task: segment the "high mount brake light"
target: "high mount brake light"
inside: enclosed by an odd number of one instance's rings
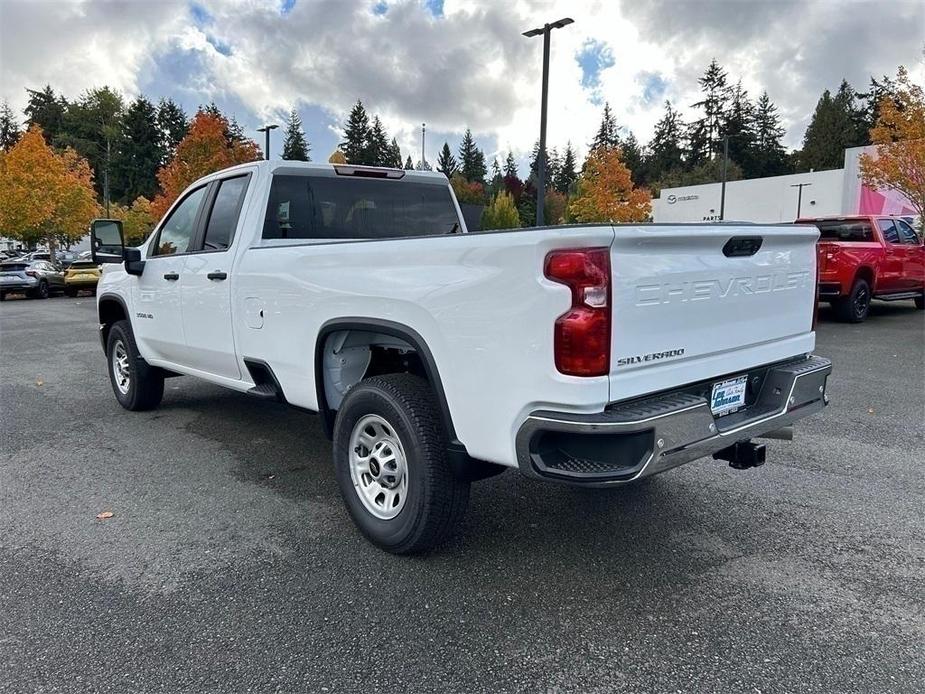
[[[610,368],[611,324],[611,275],[609,247],[560,250],[550,252],[545,259],[544,274],[548,279],[569,286],[572,294],[572,305],[569,310],[557,318],[554,325],[554,349],[555,361],[558,371],[566,375],[589,377],[607,375]]]
[[[345,176],[350,176],[372,178],[399,179],[403,178],[405,174],[404,170],[398,169],[345,165],[334,165],[336,175]]]

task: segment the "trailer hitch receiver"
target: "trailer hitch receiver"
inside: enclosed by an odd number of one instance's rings
[[[713,454],[713,458],[717,460],[724,460],[729,462],[730,467],[740,470],[761,466],[766,462],[766,448],[765,444],[756,444],[751,441],[740,441]]]

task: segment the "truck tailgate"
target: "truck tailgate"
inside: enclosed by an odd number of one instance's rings
[[[814,228],[793,226],[688,226],[616,227],[611,256],[613,314],[610,400],[616,401],[701,380],[727,375],[813,351],[815,338],[812,323],[816,292],[816,242],[819,234]]]

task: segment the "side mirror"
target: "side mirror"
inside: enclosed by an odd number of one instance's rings
[[[94,263],[122,263],[124,259],[124,241],[122,224],[121,220],[103,219],[97,219],[91,223],[91,255]]]

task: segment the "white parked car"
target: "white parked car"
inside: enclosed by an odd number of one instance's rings
[[[141,248],[124,248],[118,221],[94,222],[93,259],[109,263],[97,288],[100,330],[115,396],[130,411],[158,406],[165,376],[179,373],[316,412],[333,443],[336,475],[350,514],[369,539],[390,552],[428,551],[451,531],[466,508],[470,482],[513,467],[534,478],[592,486],[621,485],[711,454],[741,468],[764,463],[764,447],[751,439],[776,432],[825,407],[830,361],[813,356],[817,230],[811,227],[732,225],[585,225],[468,233],[449,184],[442,174],[284,161],[247,164],[209,175],[185,191]]]

